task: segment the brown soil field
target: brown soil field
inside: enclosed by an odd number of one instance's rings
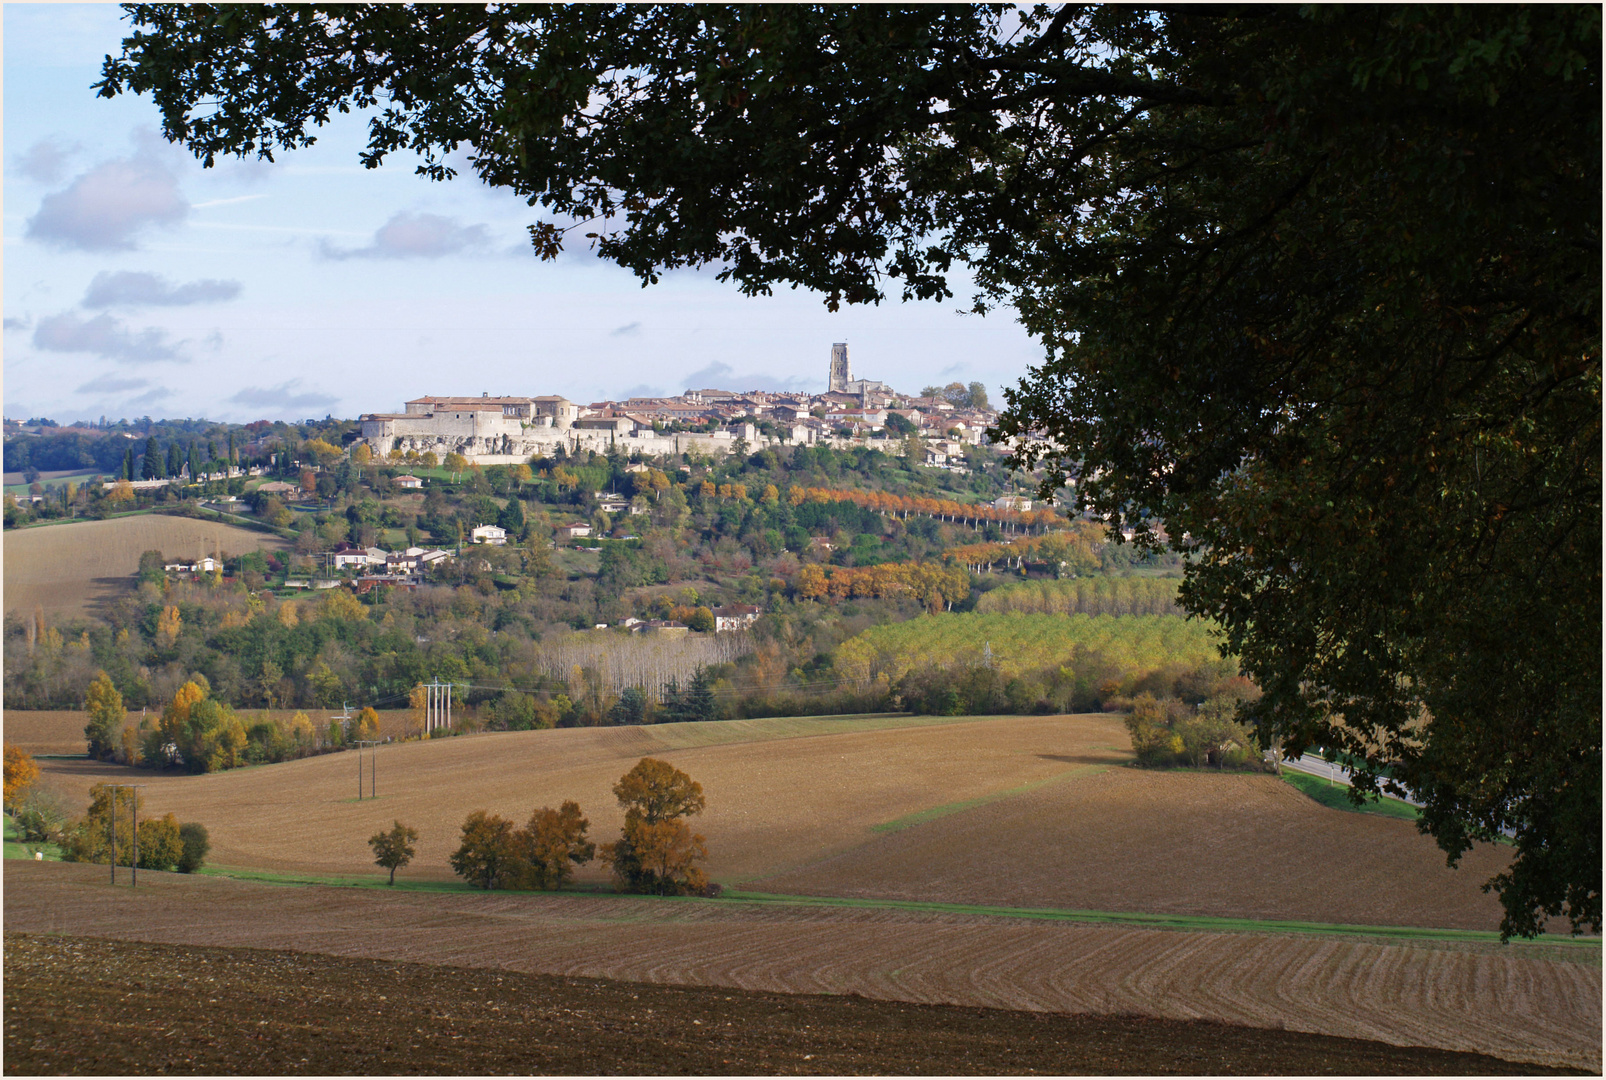
[[[1488,1054],[1508,1061],[1600,1071],[1601,975],[1599,949],[1563,946],[1422,944],[1291,934],[1185,932],[968,915],[603,895],[590,896],[273,886],[214,878],[144,872],[137,888],[108,885],[106,867],[13,861],[5,868],[6,933],[106,938],[180,945],[283,950],[481,969],[485,978],[520,973],[799,994],[858,995],[874,1000],[1048,1013],[1196,1020]],[[363,996],[377,988],[337,983],[306,1006],[366,1022],[385,1007]],[[462,999],[433,1025],[466,1036],[461,1018],[498,1005],[488,996]],[[135,978],[97,984],[105,1000],[149,991],[162,985]],[[195,975],[183,995],[219,1000],[218,984]],[[13,977],[8,943],[8,1052]],[[982,1072],[961,1059],[944,1072]],[[849,1071],[843,1062],[825,1063],[820,1071]],[[1291,1057],[1276,1072],[1302,1071]],[[681,1014],[674,1035],[694,1026]],[[1195,1060],[1182,1071],[1211,1071]],[[183,1031],[191,1047],[200,1031]]]
[[[82,755],[88,751],[83,732],[88,717],[80,710],[7,710],[0,719],[5,746],[15,745],[33,755]],[[410,734],[416,725],[409,710],[379,710],[381,736],[400,739]],[[248,726],[264,714],[274,720],[287,720],[303,709],[247,709],[235,710]],[[333,711],[311,709],[305,710],[316,725],[325,726]],[[137,724],[141,715],[135,710],[128,719]]]
[[[1273,776],[1117,769],[1079,775],[979,807],[890,831],[846,852],[782,875],[743,883],[751,891],[1098,910],[1310,920],[1328,923],[1497,929],[1501,912],[1497,902],[1476,887],[1505,867],[1511,849],[1486,844],[1467,855],[1460,869],[1450,870],[1436,845],[1403,820],[1326,808]]]
[[[857,997],[782,994],[572,978],[288,952],[6,934],[5,1054],[8,1075],[200,1073],[220,1074],[645,1075],[1249,1074],[1406,1075],[1541,1072],[1485,1056],[1199,1021],[1052,1014],[876,1001]]]
[[[205,776],[160,775],[83,761],[42,761],[45,778],[85,804],[91,782],[139,776],[149,812],[203,822],[211,830],[214,864],[294,873],[365,876],[375,873],[366,838],[398,819],[420,831],[416,860],[404,873],[415,879],[451,879],[447,862],[466,814],[480,807],[522,823],[536,807],[577,799],[599,841],[612,837],[623,822],[610,788],[641,756],[662,756],[703,784],[709,809],[693,823],[708,839],[710,878],[758,891],[873,896],[1028,906],[1496,930],[1501,908],[1478,887],[1507,864],[1510,849],[1491,844],[1470,851],[1457,871],[1448,871],[1436,846],[1408,822],[1323,808],[1271,776],[1146,772],[1127,768],[1126,731],[1112,715],[1067,717],[1009,717],[930,725],[921,719],[840,721],[837,734],[806,734],[832,721],[765,721],[504,733],[384,746],[367,760],[377,771],[378,798],[357,801],[356,755],[350,752]],[[955,812],[887,833],[875,827],[957,805]],[[604,885],[607,872],[592,863],[576,875],[582,884]]]
[[[221,549],[226,555],[259,549],[284,550],[285,542],[274,536],[239,527],[196,519],[150,514],[103,521],[87,521],[6,531],[3,539],[4,610],[26,612],[42,607],[48,617],[58,618],[94,615],[103,605],[132,588],[140,555],[147,550],[160,550],[173,559],[194,557]]]

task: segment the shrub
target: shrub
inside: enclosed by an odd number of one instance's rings
[[[165,871],[173,870],[182,860],[184,853],[184,845],[180,825],[173,814],[169,813],[158,819],[148,819],[140,822],[138,830],[138,864],[140,868]]]
[[[209,834],[205,826],[199,823],[183,823],[179,829],[181,852],[176,869],[181,873],[194,873],[201,868],[210,849]]]

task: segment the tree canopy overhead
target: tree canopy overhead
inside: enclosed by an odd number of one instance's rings
[[[302,147],[334,113],[372,109],[366,165],[408,148],[440,179],[460,146],[481,178],[547,210],[530,231],[538,254],[554,256],[577,220],[599,253],[653,282],[664,268],[711,264],[748,294],[801,285],[837,304],[950,296],[949,273],[965,266],[980,285],[974,308],[1010,307],[1045,347],[1044,361],[1008,398],[1000,434],[1017,437],[1020,461],[1045,465],[1045,491],[1071,479],[1083,509],[1193,556],[1182,600],[1226,627],[1228,647],[1266,692],[1252,710],[1263,738],[1360,754],[1369,786],[1386,770],[1428,802],[1423,821],[1453,859],[1473,842],[1513,833],[1517,857],[1499,879],[1507,933],[1536,933],[1552,914],[1600,928],[1600,10],[1597,6],[1483,7],[683,6],[130,6],[135,31],[106,63],[100,93],[151,92],[168,135],[206,160]]]

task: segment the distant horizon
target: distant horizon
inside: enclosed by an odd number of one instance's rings
[[[317,145],[280,155],[276,163],[228,160],[209,170],[159,136],[160,115],[147,97],[97,98],[90,87],[129,29],[117,6],[5,5],[7,132],[5,162],[4,415],[25,418],[208,414],[230,423],[376,410],[380,393],[392,386],[529,386],[585,403],[605,396],[669,396],[688,386],[773,390],[824,389],[832,343],[852,341],[856,374],[901,386],[981,381],[992,395],[1022,377],[1043,352],[1007,310],[983,318],[960,314],[975,286],[964,274],[954,276],[952,303],[894,301],[827,312],[821,295],[785,289],[753,298],[713,279],[718,268],[668,271],[652,288],[580,245],[548,263],[534,258],[525,229],[544,215],[507,192],[485,187],[468,171],[448,183],[432,183],[413,175],[414,158],[402,153],[374,171],[358,164],[366,118],[346,115],[319,130]]]
[[[3,417],[6,422],[14,422],[27,427],[30,420],[46,419],[63,428],[83,427],[98,428],[103,420],[108,425],[132,425],[147,422],[154,424],[189,423],[206,423],[242,426],[262,422],[281,422],[293,425],[334,421],[356,422],[363,413],[384,413],[384,408],[369,408],[348,417],[329,413],[322,417],[292,416],[261,416],[251,420],[232,420],[201,417],[156,417],[148,415],[113,417],[101,415],[65,420],[39,413],[25,418],[7,412]],[[829,390],[769,390],[728,386],[705,385],[701,386],[689,386],[677,392],[653,394],[623,393],[591,400],[598,401],[624,401],[634,397],[650,397],[673,398],[682,396],[687,391],[716,390],[741,394],[766,393],[822,395]],[[472,398],[488,394],[492,397],[505,396],[540,396],[498,393],[485,389],[478,393],[442,394],[418,394],[418,398],[429,396]],[[915,397],[919,393],[897,390],[902,396]],[[406,399],[402,399],[396,412],[405,407]],[[950,378],[949,383],[960,381]],[[592,402],[575,402],[588,405]],[[988,386],[990,392],[996,388]]]

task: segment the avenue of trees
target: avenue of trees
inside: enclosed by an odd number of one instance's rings
[[[1600,12],[1599,6],[783,6],[623,5],[533,9],[497,4],[421,10],[380,5],[277,8],[135,6],[121,56],[107,58],[100,93],[151,93],[166,133],[206,162],[305,146],[334,112],[375,107],[365,164],[407,148],[440,180],[463,145],[478,177],[547,211],[529,230],[536,253],[556,258],[570,222],[589,221],[595,251],[653,283],[667,269],[707,265],[749,295],[802,285],[839,304],[947,296],[956,266],[976,276],[975,310],[1009,306],[1045,348],[1045,361],[1007,399],[1001,432],[1024,438],[1018,461],[1047,464],[1046,488],[1075,475],[1079,507],[1192,555],[1182,603],[1225,627],[1228,647],[1266,693],[1247,710],[1263,741],[1340,748],[1358,760],[1357,798],[1387,769],[1426,800],[1421,821],[1453,862],[1474,842],[1514,832],[1516,858],[1492,883],[1507,910],[1501,932],[1531,936],[1553,915],[1598,931],[1601,917]]]

